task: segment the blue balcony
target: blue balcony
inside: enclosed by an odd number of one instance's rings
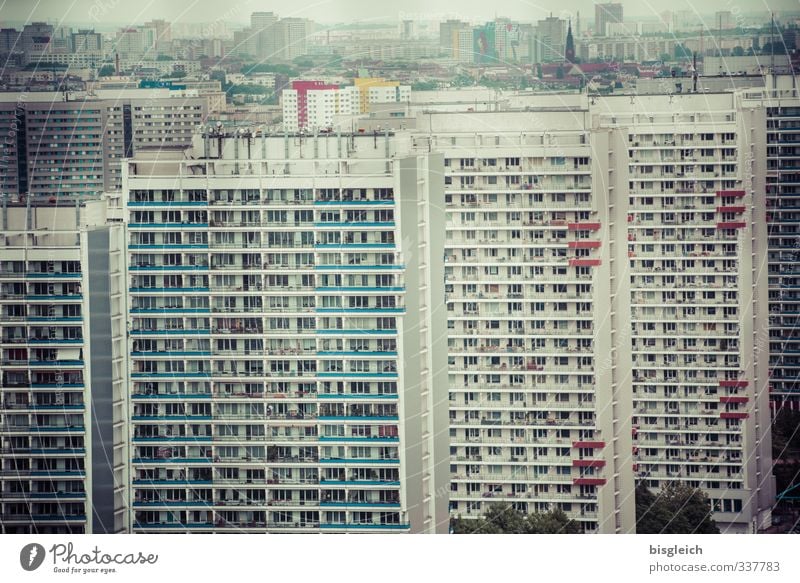
[[[321,485],[330,486],[328,485],[343,486],[357,485],[366,486],[372,486],[399,487],[401,482],[397,481],[366,480],[351,480],[347,481],[333,480],[327,480],[323,479],[319,481]]]
[[[209,206],[207,201],[130,201],[127,204],[128,207],[203,207]]]
[[[76,389],[85,388],[84,383],[65,383],[61,384],[55,383],[33,383],[30,388],[53,389]]]
[[[28,407],[32,410],[64,410],[81,411],[85,410],[84,405],[32,405]]]
[[[134,393],[130,396],[134,399],[165,399],[169,400],[178,399],[211,399],[212,395],[209,393],[179,393],[157,394],[138,394]]]
[[[401,507],[400,503],[388,502],[320,502],[320,507],[323,508],[357,507],[370,507],[391,508],[399,508]]]
[[[71,515],[59,514],[30,514],[31,518],[35,521],[56,521],[60,522],[64,521],[68,522],[79,521],[86,521],[86,516],[82,514]]]
[[[63,300],[82,301],[83,297],[83,294],[60,295],[56,294],[51,295],[26,295],[25,298],[29,301],[42,301]]]
[[[175,294],[198,293],[209,293],[211,288],[205,287],[177,288],[133,287],[128,290],[133,293],[170,293]]]
[[[188,506],[199,507],[210,506],[213,504],[209,501],[163,501],[141,502],[136,501],[132,503],[134,508],[163,507],[179,507]]]
[[[210,480],[193,480],[189,479],[169,480],[160,480],[138,479],[133,479],[133,484],[146,485],[210,485],[214,482]]]
[[[74,454],[78,455],[85,454],[86,450],[83,448],[73,448],[51,449],[50,448],[44,449],[37,448],[29,450],[31,454],[43,454],[47,455],[58,454]]]
[[[130,310],[131,313],[154,314],[163,314],[186,313],[210,314],[211,310],[208,308],[155,308],[151,309],[139,308],[134,308]]]
[[[210,266],[194,265],[163,265],[161,266],[130,266],[128,271],[208,271]]]
[[[79,279],[82,277],[82,273],[78,272],[79,273],[26,273],[24,277],[31,279]]]
[[[349,523],[320,523],[320,528],[325,529],[333,529],[342,530],[346,529],[361,530],[406,530],[410,528],[410,523],[384,524]]]
[[[374,291],[381,292],[405,292],[405,286],[389,287],[346,287],[337,286],[333,287],[316,287],[315,292],[370,292]]]
[[[316,356],[383,356],[387,357],[392,356],[397,356],[397,351],[318,351]]]
[[[316,313],[367,313],[374,312],[400,314],[405,313],[405,309],[401,307],[373,307],[351,308],[316,308]]]
[[[317,395],[319,399],[389,399],[398,400],[398,394],[329,394],[321,393]]]
[[[85,500],[86,496],[85,492],[32,492],[28,495],[33,499],[53,499],[76,500]]]
[[[168,523],[143,523],[136,521],[138,522],[134,522],[134,528],[138,528],[149,529],[153,528],[164,529],[183,529],[181,530],[196,528],[212,528],[214,524],[210,522],[190,523],[182,523],[178,522]]]
[[[204,443],[212,442],[211,436],[167,436],[165,437],[133,437],[131,441],[138,443],[165,442],[181,442]]]
[[[314,205],[323,206],[393,206],[395,201],[393,200],[336,200],[328,201],[318,200],[314,201]]]
[[[395,243],[347,243],[345,244],[320,244],[314,245],[314,248],[320,250],[336,250],[359,249],[368,249],[372,248],[383,249],[395,249]]]
[[[212,334],[210,329],[175,329],[173,330],[133,330],[129,333],[133,335],[208,335]]]
[[[357,437],[335,436],[320,436],[319,441],[335,441],[367,443],[395,443],[399,442],[399,437],[380,437],[376,436],[372,437]]]
[[[345,459],[325,458],[321,458],[319,463],[330,464],[370,464],[368,465],[378,464],[399,465],[399,459],[371,459],[367,458],[363,459]]]
[[[85,477],[85,470],[54,470],[50,471],[46,470],[36,470],[30,472],[31,476],[50,477],[69,477],[74,478],[81,477]]]
[[[183,415],[134,415],[130,418],[135,421],[176,421],[180,420],[189,421],[210,421],[213,417],[203,415],[199,416]]]
[[[74,426],[31,426],[30,429],[31,432],[85,432],[85,427],[81,425],[76,425]]]
[[[129,228],[158,228],[172,229],[189,228],[208,228],[209,224],[207,223],[194,223],[185,222],[181,223],[129,223]]]
[[[320,270],[394,270],[404,269],[406,265],[400,264],[378,265],[351,265],[315,265],[313,269]]]
[[[29,317],[26,319],[30,322],[45,322],[49,323],[72,322],[82,322],[84,318],[80,317]]]
[[[385,329],[381,330],[367,329],[319,329],[315,332],[318,334],[350,336],[348,335],[397,335],[397,329]]]
[[[139,372],[131,373],[131,378],[173,378],[177,377],[182,378],[210,378],[212,373],[200,372],[181,372],[177,371],[175,372],[154,373],[144,372]]]
[[[81,338],[73,339],[43,338],[31,338],[27,340],[31,344],[81,344],[85,341]]]
[[[176,463],[209,464],[213,461],[211,458],[133,458],[131,463],[140,464]]]
[[[190,249],[209,250],[209,244],[132,244],[127,247],[132,250],[140,249],[151,250],[160,250],[183,249],[192,250]]]
[[[394,372],[374,372],[321,372],[317,375],[322,378],[347,378],[354,377],[358,378],[369,377],[396,378],[398,377],[398,373]]]
[[[85,361],[81,360],[69,360],[47,361],[36,361],[32,360],[29,362],[29,366],[34,367],[68,367],[83,366]]]
[[[398,421],[398,416],[393,416],[319,416],[319,421],[361,421],[365,422],[384,421]]]
[[[160,351],[138,352],[135,351],[131,352],[131,356],[163,356],[167,357],[184,356],[211,356],[211,351]]]
[[[383,222],[372,222],[368,221],[362,222],[314,222],[313,227],[324,228],[328,227],[333,228],[356,229],[363,228],[391,228],[395,227],[395,221]]]

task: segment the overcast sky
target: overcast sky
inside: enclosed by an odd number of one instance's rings
[[[280,0],[0,0],[0,22],[7,24],[43,20],[71,25],[82,24],[106,28],[110,25],[139,23],[154,18],[162,18],[175,22],[211,22],[219,20],[234,23],[246,23],[252,11],[273,11],[282,16],[299,16],[325,23],[337,23],[353,21],[380,21],[395,20],[400,16],[416,19],[431,20],[447,16],[469,19],[490,19],[497,15],[525,21],[536,21],[551,13],[566,17],[580,10],[582,18],[593,19],[595,1],[591,0]],[[800,2],[793,0],[622,0],[626,18],[651,17],[665,10],[690,10],[704,15],[720,9],[736,13],[800,10]]]

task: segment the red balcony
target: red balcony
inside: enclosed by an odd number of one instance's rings
[[[600,486],[605,485],[607,479],[603,478],[573,478],[573,485],[581,485]]]
[[[737,229],[746,227],[746,223],[741,221],[732,221],[730,222],[723,222],[717,223],[716,228],[719,229]]]
[[[719,400],[720,403],[747,403],[749,400],[749,398],[745,396],[721,396]]]
[[[720,419],[744,419],[748,418],[749,414],[745,412],[726,411],[720,413]]]
[[[730,387],[745,388],[749,385],[749,381],[745,380],[722,380],[718,382],[720,387]]]
[[[578,267],[587,266],[597,266],[601,265],[601,259],[575,258],[571,258],[569,261],[569,266],[574,266]]]
[[[722,190],[716,192],[716,197],[745,197],[745,190]]]
[[[605,447],[605,441],[574,441],[572,445],[573,448],[592,448],[599,449]]]
[[[742,213],[746,210],[744,206],[720,206],[716,208],[716,212]]]
[[[572,467],[585,467],[600,468],[604,467],[606,463],[605,460],[599,459],[572,459]]]
[[[596,231],[601,228],[601,224],[597,222],[591,222],[587,223],[568,223],[568,231],[578,231],[583,230]]]
[[[583,240],[579,241],[568,241],[568,248],[575,249],[595,249],[601,247],[601,241],[594,241]]]

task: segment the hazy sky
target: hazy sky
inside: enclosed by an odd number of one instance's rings
[[[591,0],[321,0],[314,1],[301,0],[0,0],[0,23],[40,20],[105,27],[118,24],[136,24],[152,18],[163,18],[175,22],[212,22],[218,20],[236,23],[246,23],[252,11],[273,11],[280,15],[305,17],[319,22],[376,21],[396,20],[398,16],[428,20],[449,16],[470,19],[490,19],[496,15],[527,21],[535,21],[551,13],[566,17],[580,10],[582,18],[593,19],[595,2]],[[653,16],[665,10],[689,10],[703,14],[719,10],[731,10],[734,14],[764,11],[800,10],[800,2],[793,0],[622,0],[626,18]]]

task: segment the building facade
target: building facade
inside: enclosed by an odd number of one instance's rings
[[[125,504],[125,477],[120,465],[108,462],[127,458],[127,444],[115,423],[125,422],[126,374],[123,346],[125,339],[122,236],[121,224],[108,223],[106,201],[29,201],[21,205],[4,197],[2,204],[2,236],[0,242],[0,311],[2,324],[0,374],[0,532],[7,533],[71,534],[124,531],[121,514],[114,512]]]
[[[131,398],[131,521],[133,532],[432,532],[447,529],[447,510],[434,492],[448,483],[433,436],[444,436],[444,313],[440,306],[442,241],[430,234],[438,212],[427,203],[441,191],[441,158],[422,156],[391,157],[397,152],[390,136],[326,136],[321,138],[205,135],[197,144],[195,162],[138,157],[124,169],[129,254]]]

